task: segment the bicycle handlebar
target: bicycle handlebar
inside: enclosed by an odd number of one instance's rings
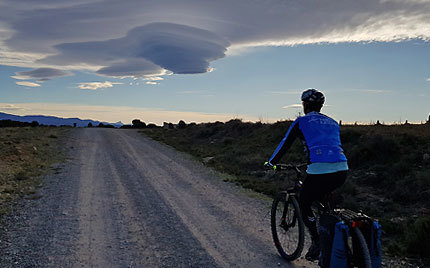
[[[275,165],[276,167],[276,169],[283,170],[299,170],[304,167],[308,165],[304,163],[300,164],[296,164],[298,165],[290,164],[279,164]]]
[[[279,164],[275,165],[272,167],[267,167],[271,169],[272,169],[276,171],[281,171],[292,170],[296,172],[299,177],[303,177],[303,173],[301,169],[302,168],[308,165],[305,163],[301,163],[303,164],[296,164],[298,165],[292,164]]]

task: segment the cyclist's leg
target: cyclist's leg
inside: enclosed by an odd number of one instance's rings
[[[347,175],[347,171],[339,171],[339,172],[323,174],[308,174],[300,193],[300,197],[299,201],[303,216],[305,224],[309,220],[311,223],[314,217],[311,208],[311,206],[314,201],[319,200],[336,189],[343,185],[346,179]]]
[[[320,175],[308,174],[300,193],[299,200],[300,207],[302,214],[303,220],[305,225],[308,229],[310,233],[313,240],[319,238],[316,224],[314,215],[312,211],[311,206],[314,201],[318,200],[321,194],[320,192],[321,190],[320,185],[322,185]]]
[[[348,171],[340,171],[334,173],[324,174],[322,175],[326,175],[325,183],[323,187],[323,191],[326,193],[321,196],[322,197],[327,194],[332,192],[336,189],[343,185],[345,183],[347,176]]]
[[[300,207],[302,214],[303,221],[305,225],[308,229],[310,233],[312,241],[311,246],[305,256],[309,260],[314,260],[318,259],[319,254],[320,250],[319,236],[316,223],[315,217],[312,211],[311,206],[314,201],[317,200],[320,194],[319,192],[320,176],[318,175],[312,175],[308,174],[300,193],[299,200]]]
[[[319,236],[316,223],[315,217],[312,211],[311,206],[314,201],[318,200],[335,189],[341,186],[345,182],[347,171],[342,171],[340,172],[325,174],[308,174],[301,191],[299,201],[304,223],[307,227],[311,235],[312,241],[312,245],[308,252],[305,256],[309,259],[314,259],[318,258],[319,252]]]

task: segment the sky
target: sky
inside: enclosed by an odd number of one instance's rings
[[[307,88],[317,88],[326,95],[326,103],[322,112],[344,122],[358,122],[367,123],[379,121],[389,123],[426,121],[430,111],[430,0],[238,0],[232,1],[186,0],[178,1],[153,0],[73,0],[0,0],[0,112],[22,115],[49,115],[127,123],[136,118],[148,123],[176,122],[183,120],[190,122],[225,121],[234,118],[253,121],[270,122],[294,118],[301,114],[300,93]]]

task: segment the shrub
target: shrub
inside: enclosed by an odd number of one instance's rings
[[[430,256],[430,216],[427,216],[416,220],[416,222],[407,229],[406,238],[406,245],[408,253],[414,254],[418,255],[422,257],[426,257]]]
[[[0,127],[22,127],[31,126],[31,123],[25,122],[14,121],[12,120],[6,119],[8,120],[0,120]]]
[[[126,129],[130,129],[134,127],[131,125],[123,125],[119,128]]]
[[[341,131],[341,141],[345,144],[351,142],[355,142],[360,138],[362,134],[361,133],[357,131],[351,130],[347,129],[349,130]]]
[[[383,163],[391,162],[397,157],[399,157],[399,147],[397,143],[392,139],[381,135],[373,135],[369,136],[362,136],[359,141],[354,144],[352,148],[345,149],[347,156],[352,167],[362,167],[363,165]]]
[[[145,128],[146,126],[146,124],[138,119],[134,119],[133,121],[132,119],[132,127],[135,128]]]
[[[394,222],[391,220],[385,219],[381,219],[380,222],[383,228],[383,231],[388,235],[400,236],[403,235],[406,230],[406,226],[405,222]]]
[[[187,126],[185,122],[182,120],[181,119],[178,123],[178,128],[181,129],[185,128]]]
[[[223,139],[223,144],[226,145],[231,145],[234,141],[234,139],[230,137],[227,137]]]

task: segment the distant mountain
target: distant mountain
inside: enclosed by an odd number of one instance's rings
[[[122,122],[112,123],[103,122],[91,120],[84,120],[77,118],[63,118],[52,116],[35,115],[21,116],[14,115],[0,112],[0,120],[10,120],[22,122],[29,122],[36,121],[40,124],[47,125],[54,125],[58,126],[65,125],[72,126],[76,123],[77,127],[86,127],[90,122],[94,126],[100,125],[98,123],[108,124],[112,125],[116,127],[120,127],[124,124]]]

